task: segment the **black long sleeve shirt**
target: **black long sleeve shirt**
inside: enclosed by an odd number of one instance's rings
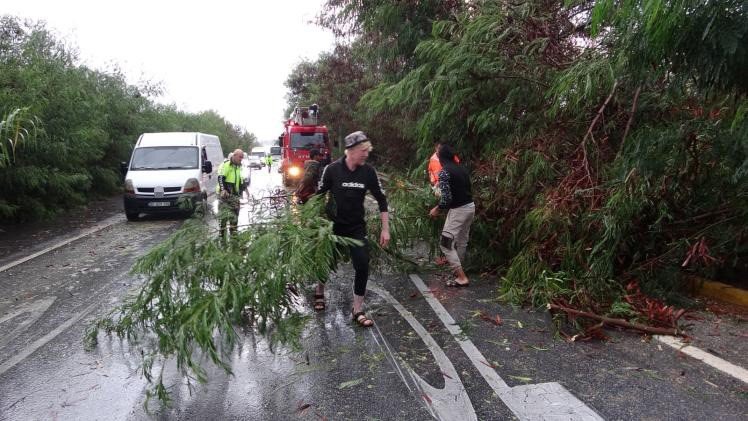
[[[438,184],[440,191],[440,200],[438,206],[441,209],[451,209],[463,206],[469,203],[473,202],[471,191],[471,183],[469,175],[464,168],[454,163],[446,163],[438,175]]]
[[[323,172],[317,194],[325,194],[329,191],[332,195],[332,202],[328,202],[328,213],[335,224],[347,227],[357,227],[365,225],[365,214],[364,201],[367,190],[371,192],[378,204],[379,212],[388,212],[387,200],[375,170],[371,165],[367,164],[357,167],[354,171],[350,171],[346,165],[344,157],[326,166]]]

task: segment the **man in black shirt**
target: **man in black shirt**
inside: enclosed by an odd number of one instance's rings
[[[471,182],[468,172],[454,161],[454,152],[450,146],[442,145],[439,149],[438,154],[442,168],[438,175],[438,185],[441,193],[439,203],[429,213],[431,217],[436,218],[443,210],[448,210],[447,217],[440,237],[440,248],[454,271],[456,278],[448,281],[446,286],[457,287],[469,285],[469,280],[462,267],[465,256],[469,235],[470,227],[474,218],[475,208],[471,193]]]
[[[355,273],[353,304],[353,321],[364,327],[373,326],[373,321],[362,311],[369,271],[369,258],[366,231],[364,201],[367,190],[371,192],[377,201],[381,219],[382,228],[379,241],[382,247],[386,247],[390,240],[388,208],[387,201],[374,168],[365,162],[372,148],[371,143],[363,132],[357,131],[345,137],[345,156],[325,167],[317,194],[326,194],[330,192],[332,197],[328,199],[328,216],[333,220],[333,232],[338,235],[356,239],[364,243],[360,246],[350,246],[349,249]],[[324,284],[318,283],[315,299],[324,298]]]

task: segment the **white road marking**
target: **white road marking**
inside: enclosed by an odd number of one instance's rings
[[[19,306],[19,308],[3,317],[0,320],[0,324],[8,321],[24,313],[30,313],[29,317],[18,325],[11,333],[3,336],[0,340],[0,347],[3,347],[22,332],[31,324],[38,320],[42,315],[51,305],[56,300],[56,296],[50,296]]]
[[[465,338],[454,320],[417,275],[411,273],[410,278],[479,372],[509,409],[521,420],[541,420],[554,419],[577,420],[603,420],[600,416],[573,395],[561,385],[557,383],[549,383],[525,385],[509,387],[489,364],[486,359],[469,339]]]
[[[477,415],[454,366],[441,348],[420,322],[393,297],[387,291],[371,284],[368,289],[379,295],[392,305],[409,324],[420,337],[429,349],[441,370],[445,374],[444,379],[445,384],[443,389],[436,389],[420,377],[405,363],[405,367],[409,374],[425,395],[424,399],[437,419],[444,420],[454,420],[458,419],[468,421],[477,420]]]
[[[122,221],[124,217],[121,215],[111,217],[96,225],[84,231],[78,235],[53,245],[23,258],[19,259],[0,267],[0,272],[2,272],[13,267],[40,256],[58,248],[62,247],[81,238],[85,237],[110,226]]]
[[[38,349],[43,346],[65,330],[69,328],[84,316],[90,312],[99,302],[94,302],[47,334],[39,339],[35,341],[6,361],[0,366],[0,375],[4,374],[7,371],[26,358]]]
[[[748,370],[724,360],[689,344],[682,342],[680,339],[669,336],[664,336],[656,335],[654,338],[663,343],[711,366],[716,369],[725,373],[745,383],[748,383]]]

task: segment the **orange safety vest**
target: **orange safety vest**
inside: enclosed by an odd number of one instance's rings
[[[433,153],[429,160],[428,167],[429,178],[432,185],[436,186],[438,182],[438,175],[442,167],[441,163],[439,161],[437,154]],[[454,159],[456,163],[460,162],[459,158],[455,155]]]

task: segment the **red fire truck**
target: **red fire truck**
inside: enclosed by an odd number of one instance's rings
[[[278,138],[281,149],[281,157],[280,170],[282,174],[284,186],[291,186],[297,184],[303,176],[304,163],[309,157],[309,150],[318,149],[323,156],[323,162],[330,162],[331,154],[331,147],[327,127],[319,124],[319,108],[316,103],[308,107],[297,106],[289,118],[284,124],[284,131]]]

